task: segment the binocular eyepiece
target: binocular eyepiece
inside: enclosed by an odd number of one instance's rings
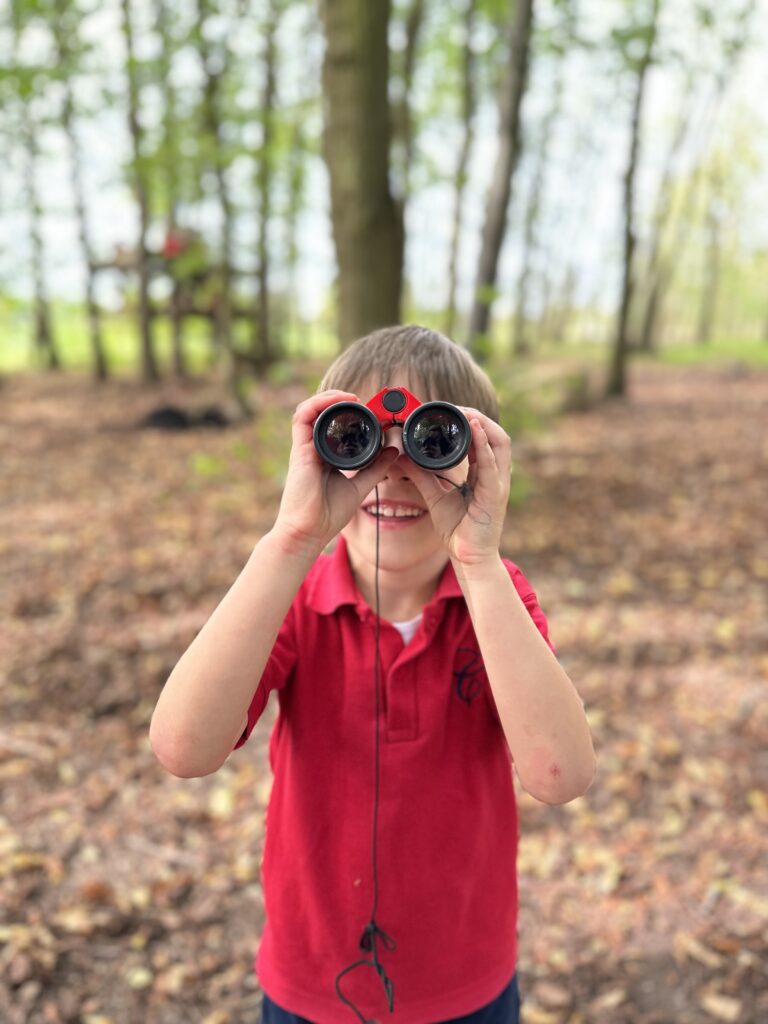
[[[459,408],[447,402],[435,401],[423,403],[403,387],[385,387],[365,405],[358,402],[339,402],[325,409],[315,421],[313,434],[316,450],[327,463],[339,469],[354,470],[367,466],[376,458],[384,444],[384,432],[392,426],[402,426],[404,452],[420,467],[433,471],[449,468],[461,462],[470,447],[471,429],[467,418]]]

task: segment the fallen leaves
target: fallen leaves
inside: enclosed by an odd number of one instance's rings
[[[0,417],[0,549],[3,559],[0,594],[7,608],[0,643],[5,674],[0,699],[0,1020],[113,1024],[139,1020],[233,1024],[257,1018],[259,994],[251,963],[264,918],[260,873],[266,809],[272,786],[266,754],[274,700],[247,748],[211,778],[178,781],[159,768],[147,743],[149,720],[163,681],[274,518],[283,476],[291,416],[302,390],[264,391],[259,420],[226,433],[172,437],[112,430],[115,421],[131,422],[155,396],[116,383],[101,391],[63,379],[55,403],[32,380],[8,382]],[[586,796],[561,807],[544,806],[521,792],[519,964],[524,1024],[753,1024],[768,1019],[768,868],[766,860],[768,702],[768,540],[764,529],[768,380],[765,375],[733,382],[688,371],[660,375],[638,372],[632,400],[563,420],[549,436],[512,439],[522,472],[537,485],[510,509],[504,549],[534,583],[562,661],[583,699],[598,757],[598,777]]]

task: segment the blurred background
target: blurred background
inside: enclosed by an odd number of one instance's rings
[[[423,0],[325,6],[296,0],[204,0],[183,4],[167,0],[8,0],[0,17],[0,133],[4,157],[0,175],[0,366],[7,371],[60,364],[108,374],[131,368],[151,377],[240,356],[253,370],[292,356],[332,356],[342,343],[380,324],[410,319],[442,328],[482,357],[583,349],[606,362],[612,347],[644,351],[699,348],[764,351],[768,341],[768,227],[766,115],[768,12],[764,0],[541,1],[536,6],[488,0],[443,5]]]
[[[290,450],[290,417],[346,343],[380,325],[411,321],[440,329],[471,351],[497,384],[515,461],[503,553],[519,564],[539,594],[560,659],[586,703],[600,770],[588,795],[560,808],[539,804],[520,789],[520,974],[524,1024],[755,1024],[768,1018],[768,715],[764,698],[768,672],[768,113],[768,0],[319,0],[5,0],[0,6],[0,601],[0,1019],[11,1024],[256,1023],[261,995],[250,965],[263,922],[260,864],[271,780],[266,749],[277,706],[270,702],[248,745],[211,777],[180,781],[158,766],[147,743],[150,716],[166,677],[275,519]]]

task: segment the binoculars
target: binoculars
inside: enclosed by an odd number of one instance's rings
[[[376,458],[384,444],[384,432],[393,426],[402,426],[403,449],[415,464],[427,470],[446,469],[459,463],[466,455],[471,443],[471,429],[468,420],[458,407],[443,401],[422,402],[403,387],[385,387],[365,404],[347,401],[336,403],[323,411],[314,422],[313,436],[316,450],[327,463],[338,469],[354,470],[367,466]]]

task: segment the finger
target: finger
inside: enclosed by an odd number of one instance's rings
[[[485,429],[478,418],[474,417],[469,420],[472,431],[472,442],[475,453],[474,461],[478,474],[491,470],[498,474],[499,470],[495,454]]]
[[[398,449],[394,447],[388,447],[383,449],[373,463],[357,471],[354,476],[349,477],[350,481],[355,487],[361,502],[385,476],[390,467],[397,459],[399,455]]]
[[[511,465],[512,453],[512,443],[509,436],[502,427],[489,417],[472,407],[460,407],[472,424],[472,420],[478,420],[485,436],[495,457],[500,472],[508,473]],[[470,449],[470,461],[473,462],[472,452]],[[476,435],[473,428],[473,442]]]
[[[478,419],[482,425],[492,445],[496,443],[502,443],[505,437],[508,441],[510,439],[501,426],[488,416],[476,408],[470,407],[459,406],[460,410],[464,413],[468,420]]]
[[[407,473],[421,495],[430,511],[436,502],[443,499],[448,491],[452,489],[450,485],[440,480],[437,475],[418,466],[409,459]]]
[[[292,419],[292,437],[294,445],[302,445],[312,442],[314,423],[319,415],[326,409],[339,402],[359,402],[358,397],[352,393],[334,389],[322,392],[303,401],[297,406]]]

